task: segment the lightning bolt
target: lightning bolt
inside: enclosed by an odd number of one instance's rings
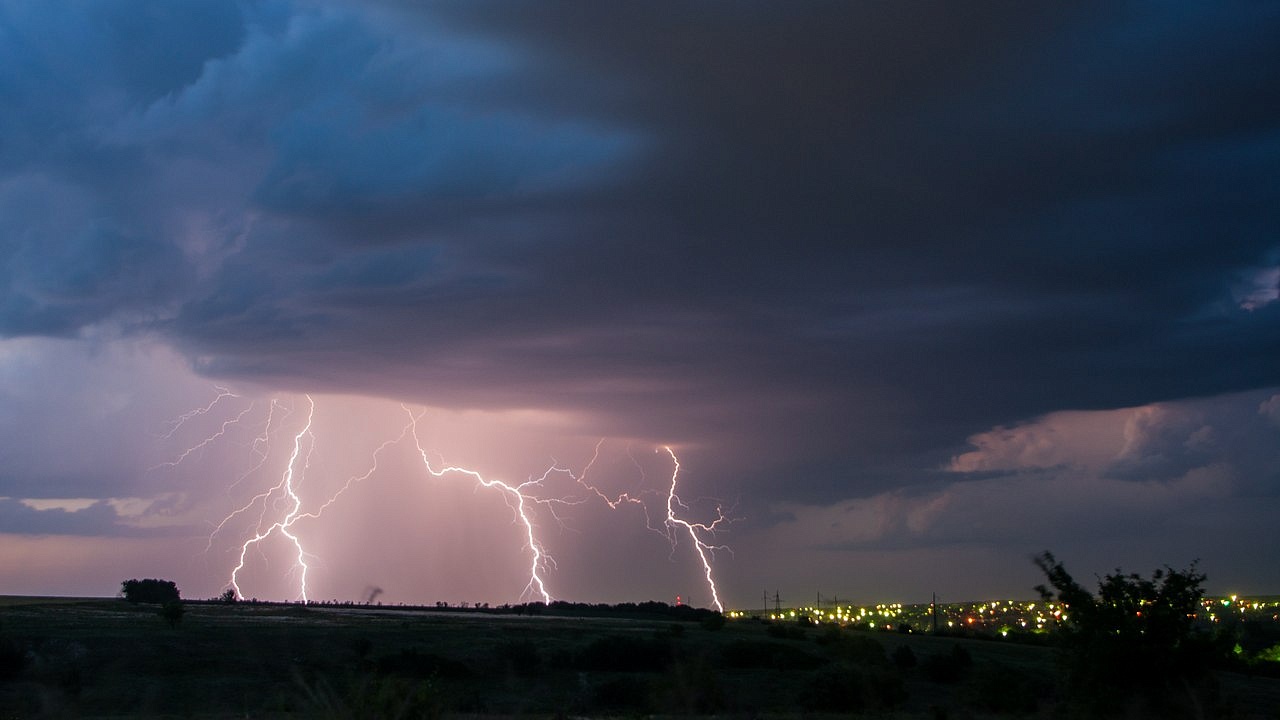
[[[717,504],[716,519],[708,524],[688,522],[675,514],[677,507],[687,512],[690,508],[680,499],[676,491],[679,473],[681,468],[678,458],[669,446],[664,446],[654,452],[666,451],[672,459],[674,466],[666,502],[666,517],[665,524],[669,531],[674,552],[681,527],[688,536],[702,565],[706,581],[717,611],[723,612],[723,606],[720,600],[708,555],[714,556],[717,550],[732,552],[727,546],[709,544],[702,539],[702,534],[714,537],[717,527],[733,521],[724,514],[722,506]]]
[[[248,477],[257,471],[265,464],[269,454],[271,428],[275,420],[275,413],[281,406],[277,398],[272,398],[269,404],[267,417],[264,424],[262,434],[254,439],[250,446],[252,453],[258,456],[258,461],[238,477],[228,488],[228,493],[235,488]],[[291,411],[286,413],[286,417],[292,414]]]
[[[302,514],[298,518],[318,519],[326,509],[334,503],[353,486],[366,480],[378,470],[379,464],[379,457],[386,449],[403,441],[415,424],[416,419],[406,424],[397,438],[384,441],[373,453],[372,465],[362,475],[349,477],[345,484],[314,512]]]
[[[642,497],[634,496],[626,491],[612,498],[587,480],[587,474],[598,459],[603,440],[597,443],[591,461],[585,466],[580,477],[575,478],[582,487],[599,498],[613,511],[625,505],[637,505],[644,511],[647,528],[665,537],[671,545],[673,557],[682,535],[687,535],[700,562],[713,603],[718,611],[723,611],[711,565],[716,551],[733,552],[728,546],[708,543],[703,537],[714,538],[717,529],[736,520],[724,512],[723,506],[717,503],[715,519],[709,523],[696,523],[685,520],[677,512],[686,513],[692,510],[677,494],[678,479],[681,467],[678,459],[671,447],[665,446],[655,449],[656,454],[665,451],[671,457],[674,467],[665,500],[665,516],[661,527],[654,527],[648,505]],[[642,466],[631,453],[628,446],[628,456],[640,471],[642,480],[645,474]]]
[[[312,437],[307,455],[308,457],[315,444],[311,431],[316,402],[307,394],[309,409],[305,425],[295,436],[291,455],[279,483],[262,496],[265,510],[267,498],[279,491],[291,506],[283,518],[271,524],[264,530],[260,530],[242,545],[239,562],[232,571],[229,583],[238,597],[243,595],[238,582],[238,574],[244,568],[249,550],[277,532],[291,542],[296,552],[295,567],[299,572],[299,598],[307,603],[307,574],[309,567],[306,561],[307,555],[298,536],[291,531],[291,527],[300,517],[302,502],[296,493],[294,485],[295,473],[306,437]]]
[[[160,439],[168,439],[189,420],[210,413],[224,398],[236,398],[240,397],[224,387],[215,385],[214,389],[219,393],[210,403],[203,407],[194,409],[169,422],[168,430],[160,436]]]
[[[555,518],[554,506],[558,504],[577,504],[573,501],[560,498],[544,498],[532,493],[531,489],[542,489],[544,483],[552,473],[563,473],[573,478],[573,473],[554,464],[539,477],[517,485],[511,485],[500,480],[488,479],[475,470],[442,464],[439,468],[433,467],[427,451],[422,445],[416,424],[422,415],[416,415],[404,408],[409,415],[415,444],[427,472],[437,478],[452,474],[462,475],[471,478],[480,486],[499,491],[513,512],[515,520],[524,530],[525,546],[530,552],[529,580],[521,594],[521,598],[537,595],[541,596],[544,602],[549,604],[553,600],[542,574],[548,569],[555,567],[554,559],[548,554],[536,535],[536,527],[530,515],[531,505],[547,507]]]
[[[222,422],[218,430],[187,449],[173,460],[161,463],[149,468],[148,472],[165,467],[176,467],[194,453],[198,452],[225,435],[229,428],[239,423],[254,407],[254,402],[249,405],[237,415]],[[218,397],[238,397],[227,393]],[[212,404],[207,407],[212,408]]]
[[[210,550],[215,538],[233,519],[260,507],[255,529],[239,546],[239,560],[231,570],[228,584],[237,596],[242,596],[241,577],[253,548],[261,554],[264,543],[276,534],[292,548],[292,563],[287,573],[297,576],[298,600],[309,602],[308,576],[314,556],[307,552],[296,526],[301,520],[317,520],[346,493],[375,474],[387,449],[404,443],[409,435],[426,472],[434,478],[459,477],[472,481],[476,487],[497,492],[512,511],[512,521],[522,530],[523,548],[529,553],[528,578],[520,598],[539,598],[548,603],[554,599],[548,585],[548,573],[557,567],[540,538],[538,518],[547,514],[563,527],[557,508],[584,503],[586,498],[554,496],[546,485],[553,475],[563,475],[613,510],[637,505],[644,514],[647,528],[669,540],[673,559],[680,543],[690,543],[698,559],[715,608],[723,610],[712,567],[717,551],[732,549],[714,542],[717,531],[733,520],[717,502],[715,519],[698,523],[686,518],[694,510],[678,495],[681,467],[677,455],[669,445],[655,449],[656,453],[666,452],[674,466],[664,494],[653,490],[627,491],[612,497],[587,479],[600,457],[605,440],[597,442],[590,460],[578,475],[554,461],[542,474],[518,484],[488,477],[476,470],[447,464],[441,459],[434,463],[420,436],[419,423],[427,410],[413,411],[402,405],[407,418],[398,435],[381,443],[373,452],[371,464],[363,473],[354,475],[313,510],[304,512],[304,500],[299,491],[318,441],[312,431],[318,405],[311,395],[305,395],[308,407],[304,424],[293,435],[292,449],[278,481],[223,517],[209,535],[206,552]],[[272,434],[282,421],[277,415],[292,415],[292,409],[272,397],[261,433],[249,445],[258,460],[229,486],[228,493],[269,461]],[[232,426],[242,422],[256,406],[252,404],[222,421],[217,430],[159,467],[176,467],[195,453],[224,437]],[[171,421],[164,438],[172,437],[185,423],[214,411],[223,401],[240,397],[226,388],[215,385],[218,394],[212,401]],[[644,468],[627,447],[627,454],[639,470],[642,486],[646,483]],[[655,524],[654,506],[664,507],[660,523]]]

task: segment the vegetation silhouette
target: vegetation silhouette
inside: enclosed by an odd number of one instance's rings
[[[268,603],[220,598],[134,606],[122,601],[0,600],[0,707],[18,717],[54,716],[177,717],[196,714],[277,717],[616,717],[714,715],[726,717],[871,716],[912,718],[1121,717],[1272,719],[1280,683],[1249,665],[1270,666],[1280,624],[1249,627],[1250,616],[1224,600],[1203,606],[1199,572],[1163,570],[1148,579],[1115,571],[1093,593],[1080,586],[1051,554],[1036,558],[1047,578],[1040,590],[1065,617],[1038,635],[961,629],[965,635],[895,632],[889,624],[817,622],[718,613],[657,602],[614,605],[555,602],[515,606],[371,607],[363,603],[313,602]],[[186,607],[181,632],[159,632],[138,622],[172,607]],[[131,591],[154,587],[177,594],[172,582],[134,580]],[[1237,659],[1220,665],[1224,653]]]
[[[171,600],[164,602],[158,614],[172,627],[176,628],[180,624],[185,612],[185,605],[179,600]]]
[[[1215,699],[1216,689],[1211,671],[1214,665],[1225,661],[1228,654],[1215,634],[1195,625],[1196,614],[1202,605],[1204,576],[1192,566],[1184,570],[1157,569],[1150,579],[1117,571],[1100,579],[1096,596],[1081,586],[1049,551],[1035,557],[1034,562],[1044,572],[1048,582],[1036,588],[1044,600],[1060,602],[1064,607],[1057,636],[1068,675],[1069,704],[1093,716],[1136,712],[1141,707],[1161,718],[1205,717],[1206,705]]]
[[[132,579],[121,582],[121,595],[128,601],[134,603],[147,603],[162,604],[180,599],[180,594],[176,584],[172,581],[150,578],[142,580]]]

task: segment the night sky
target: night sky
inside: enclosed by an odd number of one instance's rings
[[[63,4],[0,0],[0,594],[112,595],[126,577],[171,577],[189,598],[221,593],[246,541],[287,507],[270,496],[214,532],[222,518],[282,480],[312,397],[315,422],[294,472],[307,511],[380,462],[321,516],[293,525],[307,552],[311,598],[359,599],[377,586],[391,602],[528,600],[530,549],[506,497],[463,476],[432,478],[404,424],[413,415],[429,457],[514,484],[566,467],[604,491],[647,499],[612,509],[562,473],[548,480],[534,519],[553,597],[579,601],[712,600],[687,534],[671,544],[662,522],[676,453],[687,520],[727,518],[711,566],[726,606],[753,607],[777,590],[784,602],[823,597],[907,602],[1031,597],[1040,578],[1030,556],[1050,549],[1078,576],[1199,563],[1211,592],[1280,593],[1275,541],[1280,498],[1280,8],[1276,3],[555,2],[89,1]],[[294,599],[301,579],[279,536],[251,548],[241,584],[245,596]]]

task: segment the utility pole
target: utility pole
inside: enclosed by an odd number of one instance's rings
[[[933,632],[936,636],[938,632],[938,617],[937,596],[935,591],[932,598],[931,608],[933,628]]]
[[[767,590],[762,590],[762,600],[763,614],[768,614],[768,597]]]

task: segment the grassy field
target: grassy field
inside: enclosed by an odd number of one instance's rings
[[[190,604],[176,628],[158,618],[156,607],[115,600],[0,598],[0,717],[340,718],[353,717],[622,717],[696,715],[731,717],[823,717],[940,718],[1055,717],[1059,688],[1052,649],[1012,643],[734,621],[719,629],[661,619],[547,617],[346,607]],[[1280,680],[1223,675],[1223,717],[1280,719]]]

